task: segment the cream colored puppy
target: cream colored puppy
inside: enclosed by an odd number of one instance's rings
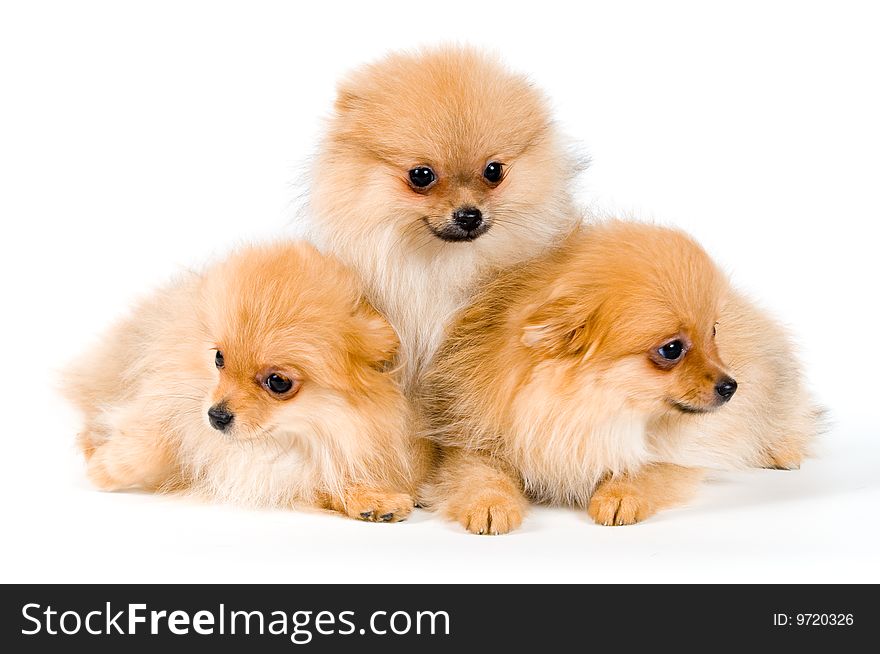
[[[507,271],[490,283],[460,317],[425,377],[419,400],[431,437],[446,449],[425,499],[473,533],[504,533],[520,525],[529,500],[585,506],[599,524],[629,525],[688,498],[702,475],[701,466],[797,468],[819,428],[819,412],[804,387],[788,338],[778,326],[731,288],[728,281],[698,244],[682,232],[643,224],[614,221],[578,230],[561,248]]]
[[[359,520],[401,521],[412,511],[414,492],[426,465],[424,445],[414,439],[410,409],[397,383],[383,368],[398,346],[392,328],[366,303],[356,277],[335,260],[300,242],[246,248],[199,274],[189,274],[153,294],[67,372],[65,392],[84,413],[85,423],[78,442],[87,460],[89,478],[102,490],[136,487],[162,491],[186,490],[220,500],[259,506],[289,507],[299,504],[335,509]]]
[[[333,115],[314,167],[310,203],[311,238],[324,250],[333,253],[356,270],[365,282],[369,299],[389,320],[401,337],[400,361],[405,389],[410,390],[443,339],[450,320],[482,286],[488,273],[534,256],[562,240],[581,220],[571,205],[570,188],[580,165],[569,153],[552,120],[546,99],[524,76],[510,72],[494,58],[472,49],[448,47],[396,53],[355,71],[340,84]]]

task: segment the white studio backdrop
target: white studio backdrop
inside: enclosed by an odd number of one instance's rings
[[[877,507],[880,497],[880,421],[877,417],[878,225],[880,218],[880,86],[877,82],[879,12],[869,3],[600,3],[596,2],[418,3],[155,2],[0,2],[0,191],[4,429],[1,581],[879,581]],[[579,190],[584,203],[600,214],[633,216],[681,226],[694,234],[745,289],[793,329],[818,398],[830,409],[833,426],[820,445],[820,455],[795,473],[759,471],[720,475],[690,506],[663,513],[636,527],[610,529],[592,525],[583,510],[536,508],[520,532],[500,538],[476,538],[424,511],[402,525],[371,525],[318,514],[252,511],[137,493],[105,494],[89,488],[72,444],[77,417],[56,394],[57,372],[137,298],[177,271],[223,253],[238,243],[291,233],[306,170],[340,74],[391,49],[454,41],[496,50],[550,95],[561,125],[593,159]]]

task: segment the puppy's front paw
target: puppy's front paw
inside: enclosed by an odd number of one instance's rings
[[[481,535],[495,535],[504,534],[516,529],[521,525],[524,515],[523,502],[517,498],[513,498],[499,494],[485,494],[459,508],[451,517],[457,521],[471,533]]]
[[[411,494],[363,489],[357,489],[347,493],[343,512],[350,517],[360,520],[376,522],[399,522],[405,520],[412,511],[415,503]]]
[[[647,498],[640,495],[636,489],[626,484],[613,482],[606,482],[598,487],[591,498],[588,509],[588,514],[598,524],[608,526],[620,526],[634,524],[647,518],[655,512]]]

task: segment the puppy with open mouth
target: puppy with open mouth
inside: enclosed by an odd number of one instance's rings
[[[189,491],[214,499],[248,505],[282,507],[309,505],[338,511],[356,519],[387,522],[404,520],[413,508],[415,490],[426,465],[424,445],[414,439],[410,407],[393,376],[384,369],[398,345],[395,333],[364,299],[361,286],[352,272],[305,242],[246,247],[200,274],[188,274],[153,294],[67,371],[64,391],[83,412],[86,421],[77,441],[87,460],[89,479],[102,490],[137,488],[162,491]]]
[[[779,327],[738,294],[700,246],[680,231],[636,223],[612,221],[578,230],[561,248],[505,272],[489,283],[459,318],[424,378],[418,401],[432,439],[446,447],[436,475],[423,497],[441,512],[475,534],[504,533],[520,525],[529,499],[585,506],[595,521],[608,525],[632,524],[687,498],[702,475],[702,466],[797,468],[819,428],[819,413],[806,391],[787,338]]]
[[[356,269],[364,280],[370,300],[389,320],[401,338],[399,357],[405,388],[410,391],[443,339],[449,321],[482,286],[488,273],[535,256],[564,239],[582,219],[571,203],[570,186],[581,166],[565,147],[549,113],[546,99],[523,76],[509,72],[494,58],[469,48],[447,47],[393,54],[355,71],[340,84],[334,112],[314,167],[309,211],[312,240]]]

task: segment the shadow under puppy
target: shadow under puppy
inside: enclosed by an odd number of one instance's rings
[[[365,301],[353,274],[309,245],[293,242],[245,248],[200,274],[188,274],[149,297],[66,373],[66,394],[85,413],[85,426],[77,441],[88,462],[88,477],[102,490],[138,487],[160,491],[189,490],[220,500],[253,505],[287,507],[301,503],[336,510],[358,519],[385,521],[403,520],[413,509],[415,488],[426,462],[422,445],[413,438],[411,412],[397,384],[383,367],[398,346],[394,331]]]
[[[426,496],[430,504],[474,533],[503,533],[520,526],[529,499],[586,506],[593,520],[606,525],[629,525],[688,497],[703,474],[698,466],[797,468],[818,428],[818,413],[806,392],[786,336],[777,325],[729,287],[728,281],[697,243],[680,231],[631,222],[611,221],[578,230],[559,250],[502,274],[464,311],[426,376],[420,402],[431,438],[447,447]]]

